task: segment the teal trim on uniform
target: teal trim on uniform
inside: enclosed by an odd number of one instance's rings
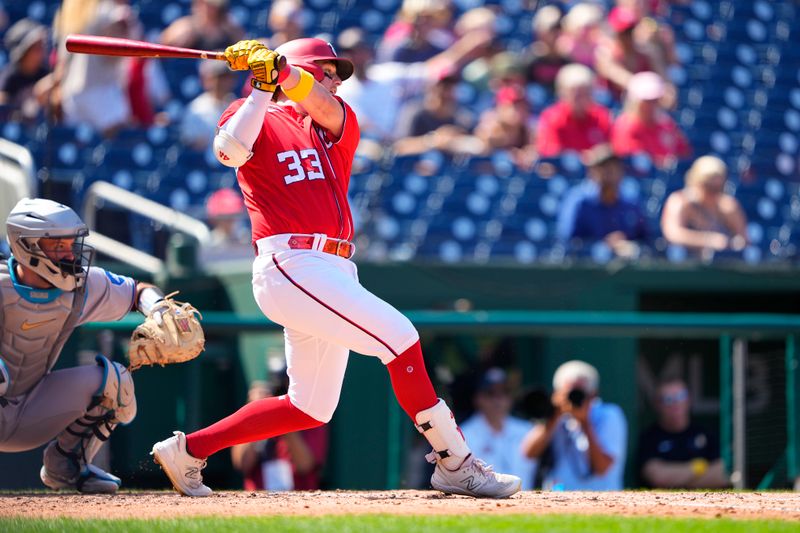
[[[100,386],[93,396],[98,396],[103,393],[105,388],[108,376],[108,368],[111,363],[104,355],[98,354],[95,359],[99,366],[103,366],[103,378]]]
[[[18,282],[15,270],[15,265],[16,261],[12,255],[8,260],[8,265],[10,278],[15,289],[22,298],[32,303],[49,303],[60,297],[63,291],[55,287],[48,289],[35,288],[24,285]]]
[[[11,390],[11,377],[9,372],[7,366],[1,356],[0,359],[0,368],[6,383],[6,391]],[[0,394],[0,398],[4,395]]]

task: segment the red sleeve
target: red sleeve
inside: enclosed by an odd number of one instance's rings
[[[555,127],[554,120],[554,108],[551,107],[544,110],[540,116],[537,126],[537,130],[535,142],[538,153],[542,156],[548,157],[557,155],[561,152],[562,148],[558,133]]]

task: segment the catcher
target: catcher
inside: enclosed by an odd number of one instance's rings
[[[83,242],[89,229],[71,208],[49,200],[26,198],[17,203],[6,220],[7,236],[12,255],[0,264],[0,452],[19,452],[33,449],[46,443],[40,475],[43,483],[51,489],[70,489],[85,493],[115,493],[121,484],[120,479],[91,464],[92,459],[117,425],[130,423],[136,415],[136,402],[131,370],[146,365],[185,361],[197,356],[203,348],[203,332],[195,315],[197,311],[188,304],[178,305],[152,285],[121,276],[91,265],[94,250]],[[136,309],[148,317],[132,335],[129,368],[100,355],[96,357],[97,364],[51,371],[66,341],[77,326],[92,321],[120,320],[132,309]]]

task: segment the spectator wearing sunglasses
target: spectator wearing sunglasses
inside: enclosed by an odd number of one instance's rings
[[[654,488],[721,488],[730,486],[729,479],[725,471],[723,462],[720,458],[719,443],[715,435],[699,425],[691,422],[690,415],[690,396],[685,382],[678,378],[667,378],[659,384],[655,401],[657,413],[657,421],[641,435],[639,447],[640,473],[645,484]]]

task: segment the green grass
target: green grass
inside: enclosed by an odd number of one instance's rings
[[[725,519],[688,519],[553,515],[540,516],[526,515],[480,516],[407,516],[363,515],[359,516],[328,516],[315,518],[263,517],[203,518],[143,520],[0,519],[0,531],[17,533],[34,532],[92,532],[105,533],[109,531],[156,533],[198,532],[198,533],[272,531],[283,533],[321,533],[325,532],[348,533],[405,533],[420,532],[429,533],[512,532],[523,531],[555,533],[566,532],[610,532],[619,533],[656,531],[670,533],[732,533],[797,532],[800,528],[797,522],[765,521],[745,521]]]

